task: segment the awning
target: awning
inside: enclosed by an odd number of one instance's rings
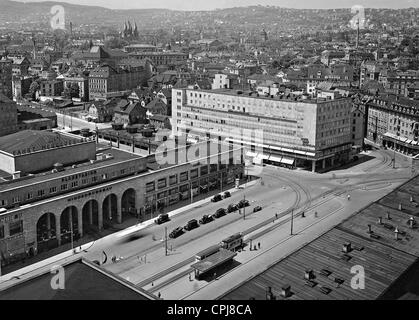
[[[269,161],[272,161],[280,163],[282,159],[282,157],[270,156],[269,159]]]
[[[257,153],[251,152],[250,151],[246,153],[246,156],[249,157],[257,157]]]
[[[293,158],[289,158],[283,157],[281,161],[282,163],[290,165],[293,165],[295,160]]]

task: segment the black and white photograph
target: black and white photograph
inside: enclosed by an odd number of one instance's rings
[[[0,299],[6,307],[6,301],[93,300],[137,301],[137,312],[156,312],[156,319],[261,318],[263,313],[280,316],[280,308],[294,301],[328,301],[419,300],[419,0],[170,0],[151,1],[139,0],[0,0]],[[305,310],[294,304],[294,311]]]

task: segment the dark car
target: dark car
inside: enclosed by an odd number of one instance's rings
[[[191,220],[190,220],[184,228],[185,230],[189,231],[199,227],[198,221],[195,219]]]
[[[222,208],[221,208],[216,211],[216,212],[213,216],[213,217],[218,218],[219,218],[226,215],[226,210]]]
[[[224,192],[223,198],[225,199],[231,197],[231,193],[229,191],[225,191],[227,192]]]
[[[234,212],[238,210],[238,206],[234,204],[230,204],[227,209],[228,213]]]
[[[170,239],[171,238],[176,238],[183,234],[183,228],[181,227],[179,227],[175,229],[169,234]]]
[[[158,224],[160,224],[170,221],[169,215],[167,214],[160,214],[158,218],[156,220],[155,218],[155,223]]]
[[[262,207],[260,206],[256,206],[253,210],[253,212],[257,212],[262,210]]]
[[[214,196],[211,200],[213,202],[218,202],[224,199],[223,198],[220,194],[218,194]]]
[[[213,217],[208,215],[204,215],[200,220],[199,223],[202,224],[206,224],[213,221],[214,219]]]
[[[244,200],[244,199],[240,201],[237,206],[238,206],[239,209],[250,206],[250,204],[248,200]]]

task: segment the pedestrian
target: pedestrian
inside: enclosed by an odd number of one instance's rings
[[[302,218],[306,217],[305,216],[305,212],[303,210],[302,214]]]
[[[161,298],[161,294],[162,293],[158,292],[158,298]]]
[[[216,273],[215,271],[213,277],[214,275],[214,279],[216,279]]]
[[[192,281],[191,276],[191,274],[189,274],[189,281]]]
[[[258,244],[258,249],[260,249],[261,245],[259,241]]]
[[[347,200],[348,198],[348,202],[349,201],[351,197],[348,193]]]
[[[257,250],[257,246],[255,244],[254,246],[254,250],[256,251]]]
[[[314,213],[314,217],[317,218],[318,216],[318,214],[316,210]]]
[[[279,214],[275,213],[275,218],[278,219],[278,215]]]

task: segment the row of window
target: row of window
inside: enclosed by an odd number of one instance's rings
[[[23,221],[21,220],[13,222],[11,222],[9,224],[9,235],[12,236],[14,236],[23,233]],[[6,236],[5,235],[4,225],[0,225],[0,239],[2,239]]]

